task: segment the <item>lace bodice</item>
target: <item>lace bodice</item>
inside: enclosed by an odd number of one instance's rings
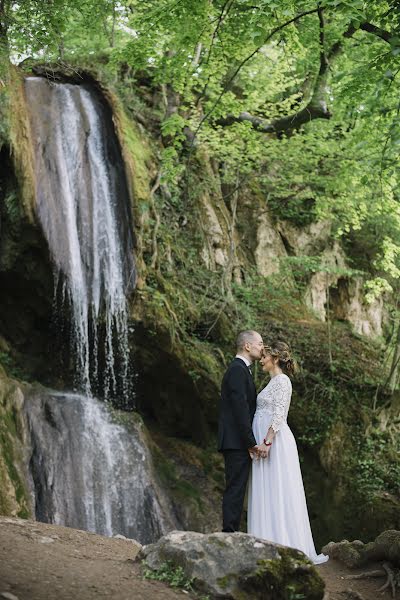
[[[272,378],[265,388],[257,395],[257,403],[256,416],[262,414],[265,410],[273,415],[271,426],[276,433],[279,430],[283,422],[286,422],[289,409],[292,391],[292,385],[289,377],[285,374],[278,374]]]

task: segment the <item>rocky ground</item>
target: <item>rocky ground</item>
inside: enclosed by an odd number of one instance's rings
[[[108,538],[82,531],[20,519],[0,517],[0,600],[91,600],[102,598],[117,600],[151,599],[158,600],[173,600],[191,596],[185,592],[173,589],[162,583],[145,580],[140,576],[139,567],[134,561],[140,547],[134,541],[124,539]],[[336,561],[332,560],[317,568],[326,583],[326,600],[373,600],[390,598],[390,594],[381,595],[376,592],[382,583],[380,579],[351,580],[346,578],[361,571],[350,570]]]

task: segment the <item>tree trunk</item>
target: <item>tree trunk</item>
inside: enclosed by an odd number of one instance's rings
[[[64,41],[62,37],[61,38],[59,44],[58,43],[59,58],[62,62],[64,60],[65,52]]]
[[[113,4],[112,23],[110,41],[110,47],[113,48],[114,48],[115,42],[115,34],[116,14],[116,1],[114,1]]]
[[[391,392],[393,392],[397,386],[399,377],[400,359],[400,321],[397,327],[395,347],[391,366],[387,382],[388,387],[390,388]]]
[[[8,36],[9,14],[10,4],[9,0],[0,0],[0,51],[3,56],[4,51],[8,53],[9,47],[8,40]]]
[[[9,61],[9,54],[10,56],[9,47],[8,36],[9,14],[10,4],[9,0],[0,0],[0,94],[3,88],[5,88],[8,77]]]

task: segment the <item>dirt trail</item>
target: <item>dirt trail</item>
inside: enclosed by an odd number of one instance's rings
[[[156,600],[180,600],[191,596],[179,590],[176,591],[159,582],[144,581],[140,576],[138,564],[133,563],[139,546],[131,540],[109,538],[78,530],[26,520],[0,517],[0,600],[91,600],[105,598],[115,600],[151,599]],[[357,596],[351,596],[343,591],[351,589],[361,594],[364,600],[389,599],[389,594],[382,596],[376,592],[383,580],[372,580],[351,581],[342,578],[356,571],[350,571],[334,560],[317,568],[326,582],[330,600],[355,600]]]
[[[139,548],[137,544],[129,540],[110,538],[74,529],[25,520],[0,517],[0,599],[6,598],[13,599],[5,593],[11,593],[20,600],[89,600],[103,598],[118,600],[150,599],[159,600],[181,600],[188,595],[180,591],[174,591],[162,583],[142,580],[134,560]]]
[[[385,582],[387,578],[369,578],[358,580],[347,579],[347,577],[368,571],[381,569],[379,564],[371,565],[362,569],[350,569],[335,560],[331,560],[326,563],[317,567],[319,573],[325,581],[326,585],[325,600],[388,600],[392,598],[391,594],[387,592],[383,593],[377,591]]]

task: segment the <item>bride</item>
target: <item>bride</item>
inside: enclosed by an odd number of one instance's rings
[[[248,533],[260,538],[301,550],[316,564],[326,562],[329,557],[322,554],[316,554],[310,525],[297,448],[295,439],[286,421],[291,398],[292,386],[289,376],[294,374],[296,365],[290,354],[289,346],[285,342],[278,341],[266,347],[260,361],[263,372],[268,372],[271,378],[267,386],[258,394],[256,411],[253,422],[253,432],[258,445],[263,443],[268,453],[266,459],[253,459],[249,490],[248,517]]]

